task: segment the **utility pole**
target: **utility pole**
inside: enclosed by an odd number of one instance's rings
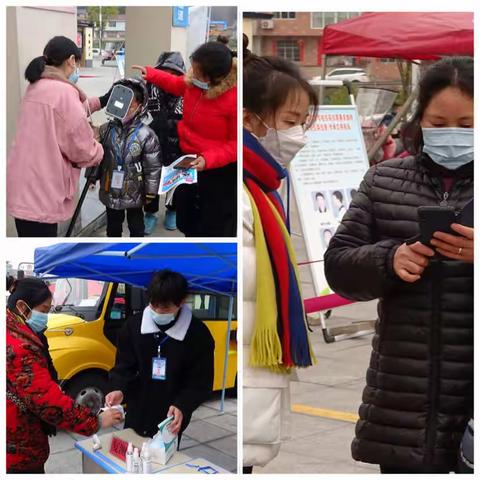
[[[102,21],[102,6],[99,6],[99,15],[100,33],[99,44],[100,54],[101,56],[102,48],[103,28]]]

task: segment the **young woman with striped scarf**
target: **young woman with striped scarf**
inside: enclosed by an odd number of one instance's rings
[[[318,102],[315,92],[293,63],[279,58],[257,56],[250,53],[244,44],[243,97],[244,112],[243,157],[244,194],[243,205],[244,279],[244,362],[243,371],[244,439],[243,452],[244,473],[251,473],[254,466],[263,466],[270,462],[279,452],[289,407],[289,378],[294,368],[311,366],[314,360],[309,341],[295,257],[288,229],[288,215],[278,192],[281,182],[287,175],[287,165],[306,142],[305,130],[308,126],[310,107],[316,109]]]

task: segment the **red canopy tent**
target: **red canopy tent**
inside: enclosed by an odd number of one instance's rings
[[[325,55],[340,55],[370,57],[397,58],[412,60],[436,59],[441,56],[456,55],[464,55],[473,56],[474,46],[474,32],[473,13],[465,12],[381,12],[379,13],[366,13],[348,20],[329,25],[324,30],[321,47],[321,53]]]

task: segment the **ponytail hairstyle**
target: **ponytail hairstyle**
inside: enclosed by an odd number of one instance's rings
[[[44,71],[46,65],[57,67],[61,66],[67,59],[74,55],[76,61],[80,61],[81,57],[81,52],[75,43],[69,38],[62,36],[56,36],[51,39],[44,48],[43,55],[35,58],[30,62],[25,71],[25,78],[32,84],[40,79]]]
[[[7,306],[13,312],[17,312],[16,305],[19,300],[24,301],[32,311],[36,307],[42,304],[48,299],[52,298],[52,294],[47,285],[44,281],[38,278],[31,277],[15,280],[10,283],[7,280],[7,286],[12,294],[8,297]]]
[[[218,41],[212,41],[204,44],[197,48],[191,56],[191,61],[192,61],[198,64],[202,72],[209,80],[212,85],[218,85],[223,78],[229,74],[232,68],[233,58],[237,56],[236,52],[232,52],[226,45]]]
[[[246,110],[257,115],[261,118],[275,115],[284,104],[289,95],[303,91],[308,95],[310,107],[314,108],[306,127],[311,127],[315,119],[319,101],[316,91],[303,76],[296,64],[288,60],[277,57],[259,56],[252,53],[248,48],[249,41],[247,36],[243,33],[243,105]]]

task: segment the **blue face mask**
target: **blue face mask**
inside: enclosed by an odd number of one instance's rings
[[[80,74],[79,73],[79,68],[77,67],[73,73],[68,77],[69,81],[75,84],[78,82]]]
[[[30,317],[26,318],[24,313],[23,315],[27,324],[29,325],[31,329],[37,333],[43,332],[47,328],[48,318],[48,314],[46,313],[40,312],[33,310],[26,304],[25,304],[31,313]]]
[[[461,128],[453,127],[451,128],[422,128],[423,140],[424,145],[423,150],[434,162],[450,170],[455,170],[468,163],[474,160],[474,128]]]
[[[162,314],[155,312],[151,306],[149,306],[151,317],[154,322],[159,326],[163,326],[173,322],[176,316],[176,313],[168,313]]]
[[[209,84],[210,83],[201,81],[196,78],[193,78],[192,83],[197,87],[203,90],[208,90],[209,88]]]

